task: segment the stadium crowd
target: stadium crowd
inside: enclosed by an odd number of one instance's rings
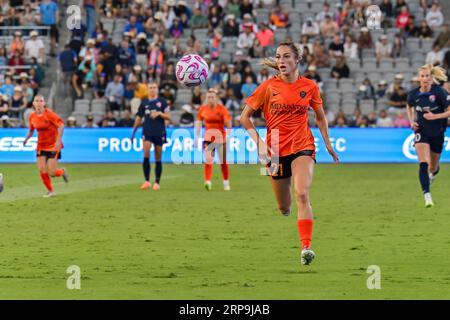
[[[180,116],[170,125],[193,126],[196,109],[203,103],[207,89],[213,87],[219,90],[221,100],[233,115],[234,125],[238,126],[240,111],[245,100],[260,83],[272,76],[273,72],[259,64],[262,58],[272,56],[277,43],[293,40],[302,46],[304,54],[300,69],[301,74],[318,82],[325,102],[325,107],[330,126],[343,127],[409,127],[405,111],[408,90],[418,85],[418,79],[414,77],[416,68],[426,63],[438,64],[450,71],[450,30],[441,10],[441,4],[435,0],[331,0],[327,2],[260,0],[197,0],[193,1],[125,0],[84,0],[86,16],[79,27],[72,30],[70,40],[58,55],[65,92],[73,101],[72,114],[67,120],[67,127],[102,127],[131,126],[140,101],[146,96],[146,84],[150,79],[158,82],[161,96],[167,100],[171,109]],[[210,64],[210,72],[205,85],[191,89],[180,88],[174,73],[175,64],[185,53],[198,53]],[[31,88],[37,91],[39,78],[31,68],[29,74],[30,80],[23,82],[21,73],[13,73],[19,80],[10,79],[6,75],[0,90],[4,95],[9,93],[9,109],[0,108],[0,114],[21,117],[26,126],[26,113],[12,113],[14,103]],[[38,69],[41,55],[30,56],[30,52],[16,53],[11,42],[9,50],[0,48],[0,58],[14,64],[26,61]],[[374,3],[381,9],[381,29],[375,30],[367,28],[366,9]],[[47,1],[9,1],[26,3],[23,9],[38,12]],[[22,93],[10,88],[6,94],[2,87],[22,85]],[[263,115],[257,113],[254,117],[255,124],[264,125]],[[52,25],[53,21],[38,19],[34,23]],[[21,16],[22,24],[29,24],[29,20]],[[444,83],[445,88],[450,91],[450,84]]]

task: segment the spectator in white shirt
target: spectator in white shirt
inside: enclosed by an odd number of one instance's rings
[[[25,42],[25,58],[29,61],[33,57],[37,59],[38,63],[43,63],[44,61],[45,48],[42,40],[38,38],[38,32],[34,30],[30,33],[31,38]]]
[[[376,126],[379,127],[393,127],[394,125],[394,123],[392,119],[388,116],[386,111],[385,110],[381,110],[379,114],[379,116],[376,122]]]
[[[357,59],[358,57],[358,47],[356,42],[354,42],[353,36],[349,34],[348,36],[347,34],[346,40],[344,44],[344,54],[347,59]]]
[[[444,53],[438,45],[434,45],[432,51],[431,51],[427,54],[425,62],[427,63],[425,64],[434,64],[432,65],[440,64],[438,65],[442,64],[444,57]]]
[[[306,35],[310,37],[314,37],[318,35],[320,31],[319,24],[314,21],[313,18],[310,17],[306,19],[302,26],[302,35]]]
[[[380,36],[379,40],[376,44],[376,56],[378,63],[381,59],[386,58],[390,58],[392,53],[392,46],[388,41],[388,37],[384,34]]]
[[[324,22],[327,15],[333,16],[332,12],[330,10],[330,4],[329,4],[326,2],[324,2],[323,6],[323,10],[316,15],[316,20],[318,24],[320,24]]]
[[[250,49],[252,46],[255,38],[255,34],[251,32],[251,28],[250,27],[246,27],[244,33],[241,33],[238,38],[237,42],[237,46],[239,49],[246,50]]]
[[[439,7],[438,4],[434,3],[433,4],[431,8],[426,15],[426,21],[428,25],[431,29],[435,29],[443,25],[444,21],[444,18],[442,12]]]

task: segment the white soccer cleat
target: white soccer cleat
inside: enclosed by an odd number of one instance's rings
[[[430,185],[433,183],[436,178],[436,176],[432,173],[430,171],[429,176]]]
[[[315,258],[315,254],[311,249],[305,248],[303,248],[301,254],[301,264],[304,265],[310,265],[314,259]]]
[[[228,180],[224,180],[226,181],[223,181],[223,186],[225,191],[230,191],[231,189],[230,184]]]
[[[212,185],[211,181],[205,181],[204,183],[204,187],[207,191],[211,191],[212,189]]]
[[[4,187],[3,178],[3,174],[0,173],[0,193],[3,191]]]
[[[42,196],[45,198],[47,198],[54,197],[56,194],[54,192],[50,192],[50,191]]]
[[[430,193],[425,193],[424,196],[425,202],[425,206],[426,208],[430,208],[434,206],[434,204]]]

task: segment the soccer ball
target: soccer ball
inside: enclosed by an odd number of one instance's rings
[[[203,84],[206,80],[208,76],[209,69],[208,65],[202,57],[196,54],[187,54],[181,58],[178,62],[176,66],[176,78],[183,86],[188,87],[194,87]]]

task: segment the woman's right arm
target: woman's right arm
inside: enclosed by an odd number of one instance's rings
[[[23,143],[24,147],[26,145],[28,141],[31,137],[32,136],[34,131],[34,127],[30,124],[30,128],[28,133]]]
[[[251,118],[255,110],[249,106],[245,105],[240,117],[240,121],[241,125],[245,128],[250,136],[256,143],[258,147],[258,156],[262,162],[267,162],[270,160],[268,156],[268,148],[265,142],[261,138],[256,129],[256,128],[251,120]]]
[[[419,128],[418,124],[415,119],[414,109],[408,103],[407,106],[407,115],[410,122],[411,127],[413,131],[415,131]]]

